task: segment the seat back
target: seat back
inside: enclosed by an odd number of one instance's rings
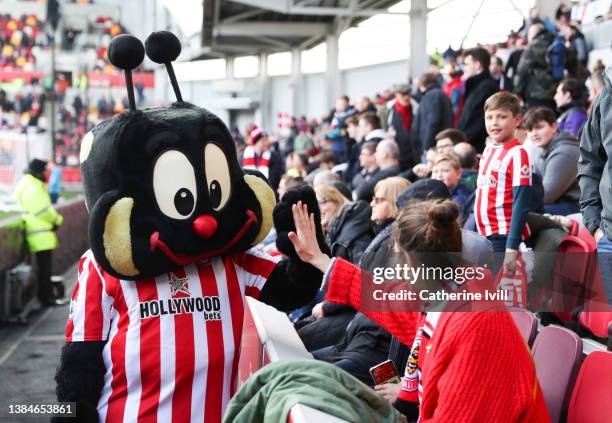
[[[612,322],[612,312],[581,312],[579,319],[580,324],[591,331],[595,336],[603,338],[609,337],[608,336],[609,327]]]
[[[612,411],[612,352],[600,351],[594,351],[586,357],[580,369],[572,394],[569,406],[567,423],[607,423],[611,421]]]
[[[580,228],[577,222],[573,221],[569,234],[560,242],[552,287],[553,291],[548,309],[562,321],[569,322],[573,320],[573,311],[584,304],[585,289],[587,282],[591,276],[593,267],[596,263],[596,245],[593,238],[586,229]]]
[[[557,423],[569,400],[569,394],[575,380],[578,366],[582,353],[582,340],[573,332],[565,328],[552,325],[542,329],[536,338],[533,347],[533,354],[537,375],[552,422]]]
[[[586,328],[596,336],[602,338],[608,338],[609,342],[612,335],[612,311],[608,312],[586,311],[579,314],[579,321],[580,325]]]
[[[527,344],[531,347],[536,336],[537,332],[537,317],[531,312],[525,309],[511,307],[507,309],[511,314],[516,325],[520,333]]]

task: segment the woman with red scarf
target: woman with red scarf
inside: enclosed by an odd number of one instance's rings
[[[372,296],[362,288],[368,287],[359,268],[341,259],[332,259],[320,252],[316,239],[314,219],[300,203],[292,207],[297,231],[288,235],[301,259],[325,272],[324,282],[327,286],[327,300],[350,305],[378,323],[405,344],[412,346],[402,382],[402,386],[394,405],[412,420],[411,403],[418,406],[419,422],[551,422],[549,417],[530,353],[508,312],[491,305],[492,311],[465,312],[460,306],[453,311],[421,312],[397,311],[375,311],[371,301],[366,305],[365,299]],[[394,234],[397,243],[406,255],[411,268],[453,263],[450,252],[460,252],[462,248],[457,206],[451,200],[430,200],[407,206],[397,219]],[[450,285],[448,281],[432,281],[441,287]],[[424,281],[416,280],[416,287]]]
[[[420,152],[414,150],[411,133],[414,112],[411,97],[411,89],[409,85],[404,84],[397,87],[395,91],[395,100],[389,112],[388,119],[388,125],[390,134],[394,134],[394,139],[398,145],[400,152],[400,167],[402,171],[410,169],[416,164],[420,163]]]

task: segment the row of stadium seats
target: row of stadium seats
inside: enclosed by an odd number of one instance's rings
[[[597,260],[597,252],[596,241],[588,231],[577,222],[573,221],[569,233],[561,242],[559,246],[555,270],[551,286],[550,294],[537,295],[531,306],[536,310],[546,310],[550,313],[542,313],[542,323],[546,325],[556,319],[582,336],[591,336],[607,344],[608,350],[612,352],[612,307],[607,306],[605,293]]]
[[[531,350],[534,360],[538,379],[553,423],[564,421],[566,416],[568,423],[577,423],[600,422],[603,416],[612,416],[612,352],[604,351],[593,351],[583,359],[583,341],[576,333],[564,327],[553,325],[544,327],[538,332],[538,318],[529,311],[517,308],[511,310],[516,325]]]

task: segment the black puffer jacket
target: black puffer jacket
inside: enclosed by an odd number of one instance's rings
[[[349,323],[343,336],[335,345],[329,357],[332,362],[348,359],[353,361],[355,365],[359,370],[352,375],[372,386],[373,382],[368,374],[369,368],[387,359],[389,351],[391,337],[389,333],[363,314],[358,311]],[[361,268],[371,272],[376,267],[388,265],[388,261],[390,248],[389,243],[392,230],[392,220],[388,220],[378,227],[378,234],[364,252],[359,264]]]
[[[364,349],[359,347],[359,343],[369,342],[383,338],[381,343],[376,342],[370,346],[377,351],[382,351],[384,348],[386,333],[371,320],[364,317],[367,321],[360,318],[356,322],[352,320],[356,313],[353,307],[324,300],[322,308],[323,317],[317,320],[310,317],[295,327],[307,350],[311,351],[328,346],[343,343],[345,348],[352,348]],[[392,225],[390,220],[377,228],[377,235],[364,251],[359,262],[360,267],[370,270],[378,266],[385,266],[388,258],[389,242]],[[357,334],[361,330],[369,331],[373,330],[378,333],[370,334]],[[358,336],[359,339],[355,339],[355,345],[352,338]],[[383,336],[377,332],[382,330]],[[378,360],[378,354],[373,359]],[[349,322],[352,326],[347,329]]]
[[[424,92],[412,126],[412,136],[413,144],[420,154],[421,154],[436,144],[435,137],[437,133],[445,129],[453,127],[453,114],[451,102],[438,85],[434,85]]]
[[[379,225],[376,225],[374,229],[376,233],[376,235],[364,252],[358,264],[360,268],[371,273],[375,267],[389,266],[389,254],[390,250],[389,243],[393,227],[393,219],[389,219]]]
[[[331,249],[331,253],[332,257],[340,257],[353,263],[357,264],[363,252],[367,247],[373,238],[373,232],[371,220],[371,210],[369,205],[363,201],[358,201],[344,206],[337,218],[330,224],[326,238],[327,242]]]
[[[466,82],[464,105],[456,127],[465,133],[469,141],[478,152],[483,152],[487,135],[485,126],[484,113],[484,104],[489,97],[499,91],[499,86],[496,80],[492,78],[488,70],[486,70],[479,74],[471,77]]]

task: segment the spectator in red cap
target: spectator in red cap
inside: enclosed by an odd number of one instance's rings
[[[251,132],[247,144],[248,144],[243,153],[241,163],[243,168],[258,171],[266,177],[276,193],[281,177],[284,172],[284,167],[282,159],[277,151],[271,150],[268,134],[259,128],[254,128]]]

